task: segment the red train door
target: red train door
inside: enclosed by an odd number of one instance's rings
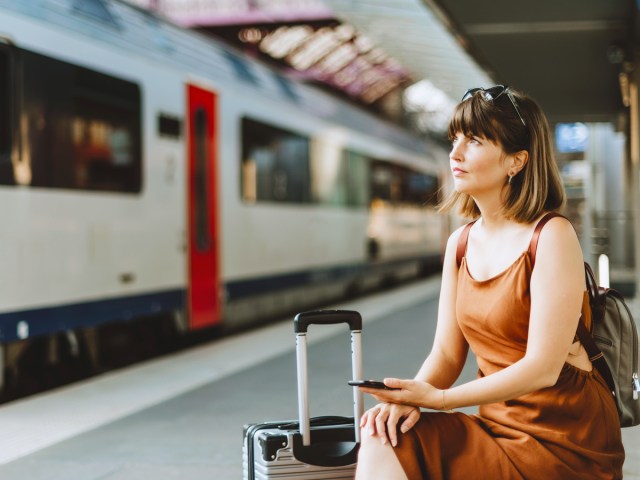
[[[187,85],[188,118],[186,122],[187,127],[188,187],[188,235],[189,239],[188,290],[189,325],[193,329],[214,325],[221,320],[219,257],[217,166],[218,155],[217,140],[217,94],[192,85]]]

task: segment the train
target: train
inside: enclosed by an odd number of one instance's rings
[[[416,135],[326,91],[288,77],[272,67],[207,36],[181,28],[149,12],[119,0],[1,0],[0,5],[0,201],[3,213],[0,231],[0,372],[12,373],[35,340],[65,338],[73,345],[80,341],[95,352],[102,325],[131,323],[141,318],[169,318],[179,333],[220,327],[239,328],[288,312],[326,303],[439,267],[450,220],[435,210],[448,168],[448,154],[441,144]]]

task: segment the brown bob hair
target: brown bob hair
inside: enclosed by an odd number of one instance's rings
[[[448,130],[449,138],[453,140],[458,132],[468,137],[475,136],[483,137],[500,145],[507,154],[514,154],[523,150],[528,151],[528,160],[522,170],[505,186],[504,213],[507,217],[522,223],[532,222],[544,212],[557,210],[563,206],[565,199],[564,189],[552,146],[549,126],[545,115],[537,103],[531,98],[513,89],[508,89],[519,108],[522,120],[518,114],[508,95],[504,93],[491,100],[485,98],[482,91],[475,92],[471,97],[457,105],[450,122]],[[472,197],[454,190],[440,205],[439,211],[447,213],[459,205],[459,212],[465,216],[475,218],[480,216],[480,211]]]

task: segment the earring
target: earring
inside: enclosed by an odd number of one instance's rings
[[[512,182],[512,180],[514,176],[513,174],[509,173],[508,176],[508,184],[511,184]]]

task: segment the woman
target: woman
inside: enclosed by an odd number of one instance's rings
[[[386,385],[398,390],[360,389],[382,402],[366,412],[361,420],[362,440],[357,473],[357,479],[479,478],[484,479],[554,479],[621,478],[624,455],[615,400],[575,336],[580,314],[588,325],[590,317],[580,245],[571,224],[563,217],[546,218],[534,252],[530,241],[541,217],[563,206],[564,192],[552,149],[548,124],[539,106],[531,98],[501,85],[489,89],[470,89],[455,110],[448,130],[452,143],[450,162],[455,189],[441,208],[445,211],[459,205],[462,214],[478,220],[452,234],[446,247],[436,333],[432,350],[413,380],[385,379]],[[470,346],[479,365],[478,379],[452,388],[462,369]],[[448,410],[478,404],[479,415],[468,415]],[[420,412],[420,407],[443,412]]]

